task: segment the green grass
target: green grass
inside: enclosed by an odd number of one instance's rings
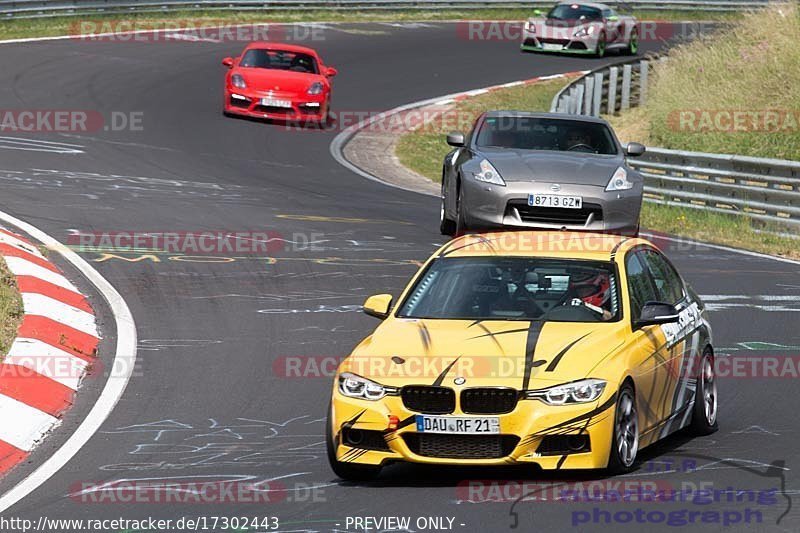
[[[16,278],[8,269],[4,259],[0,256],[0,361],[6,355],[15,337],[23,315],[23,307],[21,297],[16,284]]]
[[[102,15],[89,14],[66,17],[6,20],[0,24],[0,39],[69,35],[75,33],[75,25],[82,21],[133,21],[145,29],[156,27],[162,22],[180,20],[195,24],[270,23],[315,21],[320,22],[403,22],[401,21],[484,19],[521,21],[532,15],[533,9],[485,9],[465,10],[461,9],[379,10],[344,10],[272,11],[224,11],[204,10],[145,13],[125,13]],[[720,13],[665,11],[646,11],[633,14],[643,20],[708,20],[725,21],[737,19],[740,15],[733,13]]]
[[[403,165],[436,182],[441,182],[442,159],[452,148],[447,145],[444,137],[449,131],[445,126],[454,122],[465,125],[462,129],[464,134],[481,112],[494,109],[511,109],[531,111],[548,111],[553,97],[566,83],[564,77],[529,85],[499,90],[464,100],[456,104],[454,111],[448,113],[448,117],[455,116],[458,120],[435,121],[431,124],[401,137],[396,148],[396,154]]]
[[[620,137],[626,140],[641,140],[646,143],[667,148],[800,160],[800,20],[800,11],[795,4],[781,4],[761,13],[747,14],[724,30],[671,50],[667,64],[657,66],[653,75],[647,105],[618,117],[609,117]],[[743,122],[733,131],[728,131],[728,112],[738,112]],[[757,130],[748,125],[749,117],[741,112],[759,114]],[[766,112],[778,112],[772,117],[776,122],[766,123],[763,119]]]

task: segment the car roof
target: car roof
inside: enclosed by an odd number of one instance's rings
[[[310,55],[317,56],[317,52],[313,49],[308,47],[277,42],[261,41],[256,41],[249,44],[244,50],[255,49],[284,50],[284,51],[309,54]]]
[[[611,7],[605,4],[590,2],[576,2],[562,1],[556,5],[571,5],[573,4],[581,6],[590,7],[598,9],[611,9]]]
[[[606,261],[612,260],[616,253],[641,244],[656,247],[644,239],[608,234],[582,232],[525,230],[523,231],[502,231],[478,234],[468,234],[454,239],[439,249],[436,257],[476,257],[495,256],[526,257],[544,257]]]
[[[562,113],[533,112],[514,110],[494,110],[485,112],[485,117],[523,117],[540,118],[561,120],[580,121],[590,123],[599,123],[609,126],[609,123],[604,119],[597,117],[583,115]]]

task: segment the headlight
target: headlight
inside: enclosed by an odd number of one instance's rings
[[[484,159],[480,162],[480,173],[473,173],[473,176],[479,181],[502,186],[506,185],[499,173],[488,160]]]
[[[307,91],[307,94],[312,95],[317,95],[322,93],[324,89],[323,83],[319,82],[314,82],[309,88]]]
[[[617,191],[628,190],[633,187],[633,183],[627,180],[627,171],[623,167],[619,167],[612,176],[605,190],[608,191]]]
[[[234,74],[231,78],[231,84],[235,87],[242,89],[246,89],[246,84],[243,77],[239,74]]]
[[[538,399],[550,405],[560,405],[592,402],[599,398],[605,389],[606,381],[595,379],[587,379],[534,391],[526,391],[525,394],[526,399]]]
[[[532,33],[535,33],[535,25],[533,22],[527,21],[525,24],[525,31]]]
[[[338,379],[339,381],[338,386],[340,393],[348,397],[359,398],[370,400],[378,400],[389,394],[394,394],[396,389],[392,387],[387,387],[357,375],[345,372],[340,375]]]
[[[574,35],[574,37],[583,37],[591,35],[594,33],[594,26],[589,26],[587,27],[583,27],[578,30]]]

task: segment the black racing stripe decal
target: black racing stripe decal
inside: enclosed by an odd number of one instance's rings
[[[567,459],[567,455],[562,455],[559,460],[556,466],[556,470],[559,470]]]
[[[441,386],[441,384],[448,373],[454,365],[460,358],[460,355],[450,363],[440,374],[432,384],[434,386]]]
[[[432,345],[430,334],[425,324],[420,322],[417,323],[419,333],[423,346],[426,355],[430,354],[431,343]]]
[[[541,432],[544,433],[588,419],[602,413],[610,408],[616,403],[617,393],[614,393],[606,402],[591,411],[588,412],[561,423],[555,425]]]
[[[535,366],[541,366],[544,362],[539,363],[535,365],[534,358],[537,343],[544,325],[544,322],[540,321],[535,321],[530,323],[527,336],[525,350],[525,364],[523,380],[521,390],[527,390],[529,385],[532,368]]]
[[[560,361],[569,350],[575,345],[593,332],[589,332],[574,341],[570,343],[560,351],[550,363],[545,370],[545,372],[553,372],[556,368]]]
[[[352,427],[357,421],[366,411],[366,410],[367,409],[363,410],[359,413],[349,420],[344,422],[342,426],[342,428],[346,428],[348,429]]]
[[[497,332],[492,332],[490,331],[484,334],[475,336],[470,338],[469,340],[491,336],[493,337],[496,336],[514,333],[525,332],[529,331],[531,327],[526,327],[528,328],[523,328],[508,330]]]
[[[625,243],[630,238],[623,238],[621,241],[616,244],[612,250],[610,255],[610,259],[613,261],[618,250],[621,246],[621,245]]]
[[[505,351],[500,343],[488,328],[484,324],[480,323],[478,325],[485,334],[491,338],[495,346],[502,355],[505,355]]]

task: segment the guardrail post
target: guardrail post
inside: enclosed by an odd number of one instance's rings
[[[583,107],[585,88],[584,84],[579,84],[576,88],[575,114],[579,114],[579,115],[583,114]]]
[[[623,66],[622,86],[621,97],[621,110],[626,110],[630,108],[631,85],[632,71],[632,67],[629,63]]]
[[[610,114],[614,114],[616,109],[617,84],[618,74],[618,67],[610,67],[609,70],[608,102],[607,113]]]
[[[583,114],[588,115],[592,115],[592,102],[594,90],[594,78],[591,76],[587,76],[584,80],[584,99]]]
[[[640,63],[640,71],[639,82],[640,86],[639,95],[639,106],[645,105],[646,101],[648,84],[648,80],[649,62],[643,59]]]
[[[593,104],[592,115],[599,117],[601,112],[602,99],[603,79],[604,76],[602,72],[594,73],[594,91]]]

